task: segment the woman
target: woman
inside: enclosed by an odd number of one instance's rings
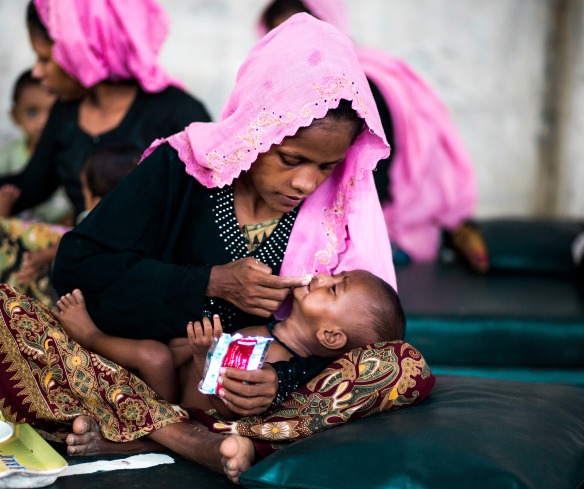
[[[285,316],[284,297],[309,274],[364,268],[396,286],[390,248],[372,178],[372,167],[389,152],[371,94],[350,42],[332,26],[305,14],[291,18],[254,47],[239,72],[237,82],[219,123],[193,123],[183,132],[154,144],[139,166],[110,193],[81,224],[63,238],[53,276],[61,291],[79,285],[102,328],[111,321],[128,336],[162,338],[186,334],[184,318],[195,319],[218,312],[227,332],[238,324],[272,315]],[[269,413],[278,413],[276,422],[251,415],[240,427],[220,423],[212,429],[245,435],[224,437],[190,420],[184,410],[161,399],[142,381],[122,368],[71,341],[47,308],[0,284],[0,331],[5,358],[0,364],[2,411],[10,418],[41,425],[47,421],[74,421],[67,440],[69,454],[127,453],[165,447],[215,470],[224,470],[233,481],[252,464],[256,452],[268,454],[282,434],[274,432],[274,426],[285,426],[288,438],[298,439],[351,419],[407,405],[423,399],[435,381],[419,352],[401,341],[352,350]],[[275,398],[275,364],[254,372],[225,369],[220,394],[228,408],[241,415],[265,412]],[[280,369],[280,383],[289,387],[296,378],[311,375],[304,364],[294,380],[292,367]],[[337,288],[330,288],[334,302]]]
[[[383,230],[384,224],[371,173],[376,162],[388,154],[376,108],[361,70],[355,65],[353,48],[335,28],[319,24],[319,29],[306,29],[314,43],[327,36],[342,46],[342,53],[325,53],[304,39],[301,48],[284,47],[281,36],[269,36],[258,44],[240,70],[237,83],[218,124],[192,123],[185,131],[155,143],[137,169],[100,203],[90,216],[62,239],[52,275],[55,288],[62,295],[76,288],[82,289],[90,315],[103,331],[119,336],[165,340],[184,335],[186,322],[219,313],[227,333],[277,314],[286,315],[285,299],[292,287],[303,285],[305,275],[359,268],[368,270],[396,286],[389,241]],[[297,365],[291,377],[288,364],[275,366],[280,382],[271,367],[254,372],[229,371],[225,376],[224,399],[231,409],[243,415],[261,412],[312,376],[312,365]],[[292,64],[298,67],[295,81],[288,78]],[[343,53],[350,59],[337,61]]]
[[[404,62],[377,50],[358,46],[356,50],[359,61],[368,79],[379,110],[386,136],[392,148],[391,158],[380,161],[374,174],[396,260],[428,261],[437,259],[443,233],[447,244],[451,245],[475,271],[486,272],[489,266],[486,246],[480,232],[469,220],[474,215],[477,197],[474,170],[460,137],[446,109],[435,92]],[[264,10],[258,25],[258,33],[262,35],[296,12],[306,12],[334,25],[342,32],[348,35],[348,13],[344,0],[272,0]]]
[[[61,292],[81,288],[90,313],[102,329],[135,338],[184,336],[187,321],[218,312],[227,331],[274,314],[286,315],[284,298],[305,280],[303,275],[363,268],[396,285],[390,248],[371,170],[388,152],[375,104],[350,42],[332,26],[301,14],[263,38],[251,52],[238,74],[236,86],[218,123],[193,123],[181,133],[155,143],[139,166],[109,193],[86,219],[62,238],[53,274],[56,286]],[[70,453],[87,454],[114,451],[151,449],[144,436],[207,466],[221,471],[221,453],[240,470],[250,465],[254,450],[251,441],[194,430],[182,435],[180,424],[189,420],[184,411],[165,402],[129,372],[71,342],[48,311],[16,291],[1,287],[0,328],[8,351],[1,374],[4,411],[13,419],[35,423],[76,420],[67,439]],[[275,399],[277,364],[254,371],[226,370],[220,394],[228,407],[241,415],[264,412]],[[401,367],[384,369],[368,392],[386,407],[407,398],[401,395],[385,401],[378,379],[390,376],[394,382]],[[288,391],[310,376],[309,366],[300,365],[296,376],[291,368],[280,368],[280,382]],[[355,379],[350,369],[338,369],[351,377],[344,385]],[[376,407],[380,405],[364,401],[359,408]],[[373,371],[355,365],[356,372]]]
[[[159,66],[157,55],[167,32],[168,19],[155,0],[128,2],[108,0],[33,0],[27,8],[27,24],[31,43],[37,57],[32,74],[58,98],[36,149],[25,169],[15,176],[0,178],[0,186],[9,183],[17,186],[21,192],[12,212],[16,213],[44,202],[62,182],[78,216],[84,210],[79,177],[79,169],[87,154],[96,147],[106,143],[124,141],[145,148],[155,139],[181,130],[192,121],[209,121],[209,115],[201,103],[182,90]]]

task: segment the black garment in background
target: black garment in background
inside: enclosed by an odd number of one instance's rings
[[[379,113],[382,125],[387,141],[391,148],[391,153],[389,157],[378,162],[376,169],[373,173],[374,180],[380,202],[388,201],[392,201],[390,176],[389,171],[396,150],[395,146],[393,121],[387,103],[379,89],[370,78],[368,81]]]
[[[139,89],[135,99],[121,123],[115,128],[96,137],[89,136],[78,126],[78,113],[80,101],[65,102],[57,101],[52,110],[36,150],[26,167],[17,175],[0,178],[0,185],[11,183],[21,188],[21,195],[13,208],[15,214],[39,204],[48,199],[62,183],[74,206],[76,216],[84,210],[84,206],[79,177],[80,169],[87,155],[93,150],[101,145],[115,142],[128,142],[145,149],[157,138],[165,137],[180,131],[194,121],[209,121],[210,117],[204,106],[189,94],[175,87],[169,87],[158,93],[146,93]]]

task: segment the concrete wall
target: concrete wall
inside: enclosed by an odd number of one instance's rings
[[[570,1],[577,16],[571,15],[570,33],[572,68],[566,74],[564,118],[558,161],[549,163],[559,169],[557,180],[551,183],[557,187],[558,201],[554,213],[584,217],[584,139],[580,135],[584,129],[584,57],[582,30],[584,11],[581,0],[494,0],[475,2],[464,0],[417,0],[411,3],[400,0],[347,0],[351,15],[351,31],[356,42],[382,49],[406,60],[437,90],[450,110],[475,163],[480,189],[479,216],[516,215],[533,215],[536,211],[541,146],[542,112],[546,80],[546,44],[551,14],[557,1]],[[237,69],[255,40],[255,22],[265,0],[159,0],[167,9],[172,20],[171,32],[162,52],[162,62],[169,72],[183,80],[189,90],[203,100],[216,118],[232,86]],[[10,86],[15,76],[33,60],[23,23],[25,0],[0,0],[0,15],[3,27],[0,31],[0,116],[8,111]],[[13,132],[8,119],[0,117],[0,134]]]

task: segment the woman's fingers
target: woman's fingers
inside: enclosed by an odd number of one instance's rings
[[[238,414],[244,416],[262,413],[271,405],[276,395],[278,386],[278,379],[275,371],[269,364],[265,364],[263,368],[258,370],[241,370],[230,368],[222,369],[220,396],[228,407]]]
[[[211,297],[219,297],[225,299],[246,312],[263,317],[268,317],[277,310],[290,292],[292,288],[307,285],[310,280],[305,277],[282,277],[272,274],[271,268],[255,258],[249,257],[227,264],[212,267],[207,293]]]

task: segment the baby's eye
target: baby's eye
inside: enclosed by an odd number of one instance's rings
[[[336,295],[336,285],[335,283],[332,287],[333,294]]]

